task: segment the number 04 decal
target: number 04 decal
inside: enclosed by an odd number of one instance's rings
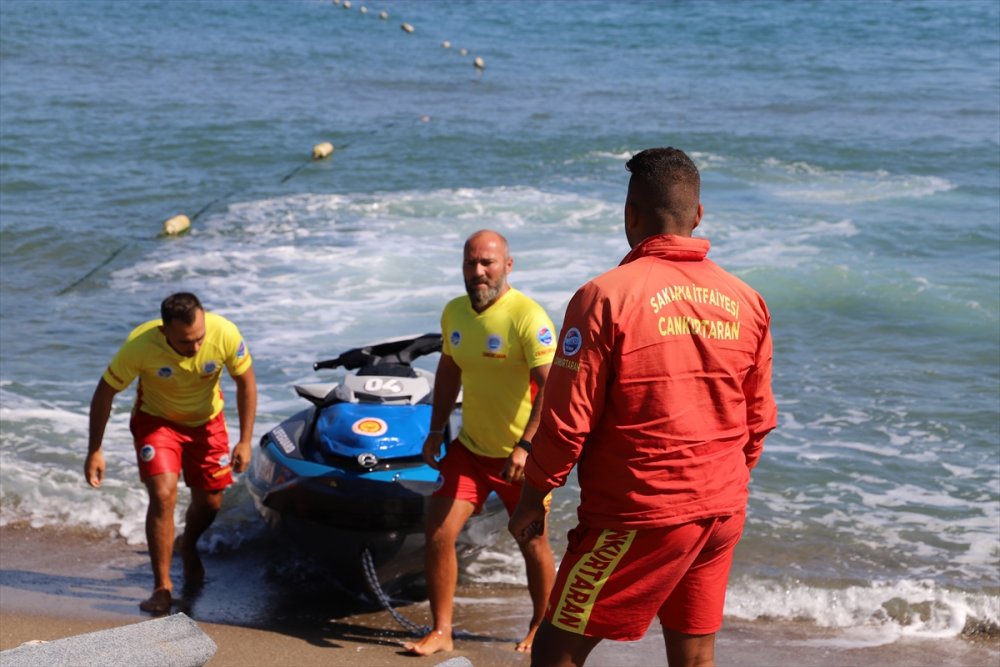
[[[398,379],[394,378],[385,379],[376,377],[367,379],[364,385],[365,391],[376,393],[376,392],[389,393],[400,393],[403,389],[403,385]]]

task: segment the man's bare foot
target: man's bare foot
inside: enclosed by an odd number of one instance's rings
[[[526,636],[516,645],[515,650],[519,652],[530,653],[532,646],[534,637],[538,629],[539,625],[532,625],[530,628]]]
[[[450,632],[446,634],[441,630],[433,630],[417,642],[407,642],[403,644],[403,648],[408,652],[415,655],[424,656],[428,656],[441,651],[453,651],[453,645],[452,637]]]
[[[141,610],[154,615],[162,615],[169,612],[173,601],[171,591],[165,588],[160,588],[155,590],[150,597],[139,604]]]

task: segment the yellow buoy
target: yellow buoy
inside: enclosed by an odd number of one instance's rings
[[[414,32],[414,28],[411,24],[407,23],[402,23],[400,27],[405,32],[409,33],[413,33]]]
[[[386,11],[381,11],[378,16],[381,20],[387,20],[389,17],[389,13]]]
[[[163,222],[162,230],[163,234],[175,236],[187,231],[190,229],[191,223],[190,219],[186,215],[180,214],[172,217]]]
[[[450,49],[451,47],[451,42],[447,40],[446,40],[441,43],[442,48],[446,49]]]
[[[325,158],[330,156],[334,150],[334,146],[329,142],[323,142],[314,146],[312,150],[312,159],[317,160]]]
[[[481,70],[485,68],[484,59],[481,57],[476,57],[474,60],[474,64],[475,68]]]

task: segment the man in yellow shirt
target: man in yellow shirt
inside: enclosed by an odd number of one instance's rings
[[[420,656],[453,649],[452,630],[453,601],[458,572],[456,538],[470,517],[481,509],[490,491],[496,491],[510,514],[518,503],[524,477],[523,470],[539,420],[540,396],[556,349],[554,326],[542,307],[506,282],[513,265],[507,242],[498,232],[483,230],[472,235],[465,243],[463,273],[467,294],[448,302],[441,317],[443,344],[435,381],[430,433],[423,447],[423,460],[442,473],[444,484],[430,499],[426,528],[426,575],[434,626],[428,635],[404,648]],[[533,614],[527,635],[515,648],[529,653],[535,632],[541,622],[554,578],[554,558],[545,532],[520,545],[525,561]],[[449,444],[445,458],[437,460],[444,431],[461,389],[463,424],[457,438]]]
[[[99,381],[91,402],[89,446],[84,468],[87,483],[100,488],[106,468],[101,446],[115,396],[138,377],[139,381],[130,424],[141,479],[147,487],[149,502],[146,518],[146,533],[154,579],[154,593],[139,605],[142,610],[158,615],[169,611],[173,600],[170,567],[174,544],[174,516],[181,470],[193,497],[185,515],[185,530],[181,544],[185,583],[196,588],[203,583],[204,571],[196,546],[198,538],[209,528],[221,506],[223,490],[233,482],[232,471],[243,472],[249,464],[257,394],[251,357],[237,327],[219,315],[205,312],[196,295],[176,292],[161,303],[161,319],[146,322],[133,330]],[[223,365],[236,383],[240,439],[230,454],[220,381]]]

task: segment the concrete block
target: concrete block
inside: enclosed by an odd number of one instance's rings
[[[215,642],[202,631],[192,619],[181,612],[166,617],[47,642],[29,643],[0,652],[0,666],[10,667],[201,667],[213,657],[217,649]]]

